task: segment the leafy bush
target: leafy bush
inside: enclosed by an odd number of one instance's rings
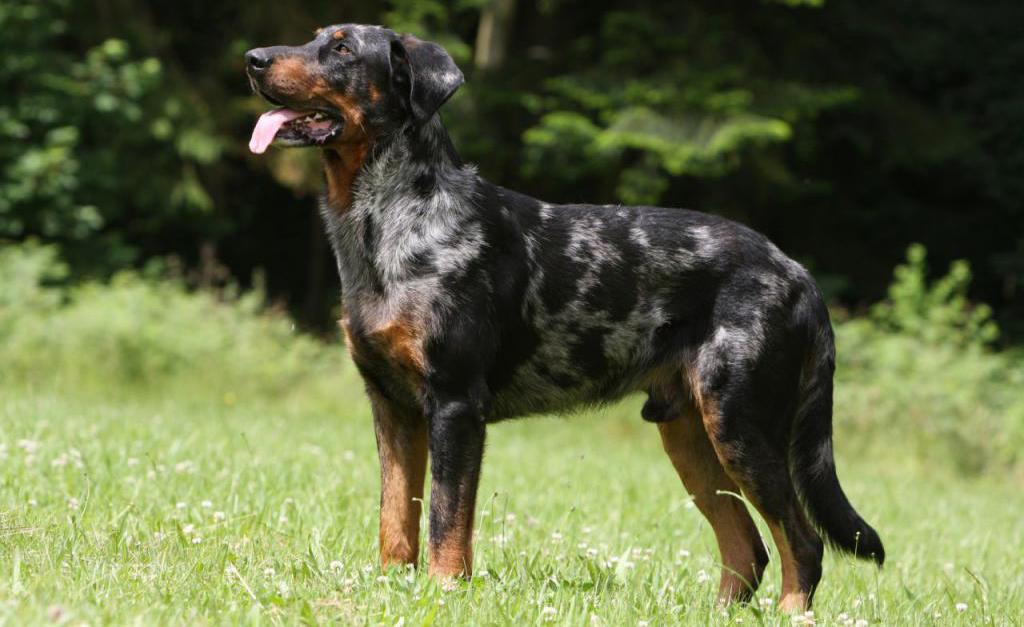
[[[6,277],[0,289],[0,383],[27,385],[44,388],[94,391],[109,395],[157,392],[208,401],[212,399],[230,404],[247,397],[294,402],[334,402],[341,379],[353,376],[342,348],[296,333],[293,323],[282,314],[263,311],[264,296],[258,290],[243,294],[188,291],[180,281],[148,279],[130,271],[118,274],[108,283],[89,283],[65,290],[45,285],[64,271],[52,248],[30,244],[0,250],[0,276]]]
[[[966,297],[971,270],[965,261],[953,262],[948,274],[930,283],[927,279],[926,254],[923,246],[915,245],[908,250],[906,264],[897,267],[886,301],[875,306],[868,316],[837,324],[838,347],[837,426],[850,437],[903,454],[910,450],[923,460],[954,463],[961,472],[973,473],[1022,465],[1020,452],[1024,442],[1024,361],[1018,353],[994,351],[989,347],[999,332],[986,305],[971,306]]]

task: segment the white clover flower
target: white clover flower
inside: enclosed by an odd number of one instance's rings
[[[956,611],[961,613],[966,611],[968,608],[968,604],[964,602],[959,602],[954,605],[956,606],[955,607]]]
[[[541,612],[542,617],[546,620],[553,620],[557,615],[557,609],[551,606],[544,606]]]
[[[857,619],[854,624],[855,624],[855,627],[866,627],[870,624],[869,623],[866,619]]]
[[[201,507],[204,508],[212,508],[213,506],[212,501],[208,500],[203,500],[201,503]]]
[[[337,560],[332,560],[329,565],[329,568],[334,571],[339,572],[343,569],[343,565],[341,561]]]
[[[195,530],[194,524],[189,523],[185,524],[182,528],[182,532],[186,535],[191,535]]]
[[[266,577],[273,577],[276,573],[275,569],[271,567],[266,567],[263,572]]]
[[[67,501],[67,507],[72,510],[78,510],[80,506],[80,503],[78,499],[74,497],[70,497]]]
[[[704,583],[710,580],[710,575],[704,570],[699,570],[696,576],[698,583]]]
[[[213,520],[217,522],[222,522],[226,520],[226,514],[222,511],[215,511],[212,515]]]
[[[139,464],[139,460],[138,459],[133,457],[134,458],[128,458],[126,461],[126,465],[129,467],[133,467]]]
[[[557,531],[556,531],[551,534],[551,539],[556,542],[560,542],[563,538],[563,534]]]
[[[196,535],[191,539],[192,544],[200,544],[202,541],[202,537],[198,535]]]
[[[175,507],[180,510],[184,509],[187,507],[187,503],[182,501],[180,501],[176,503]]]
[[[31,455],[35,453],[39,448],[39,444],[37,441],[29,439],[18,439],[17,444],[18,448],[22,449],[25,453]]]

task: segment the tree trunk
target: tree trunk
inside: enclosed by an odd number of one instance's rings
[[[474,64],[476,69],[480,71],[491,71],[501,68],[507,56],[508,47],[515,16],[516,0],[491,0],[482,10],[476,41]]]

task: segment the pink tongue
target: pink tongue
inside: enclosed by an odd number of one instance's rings
[[[256,154],[262,154],[273,141],[280,128],[286,123],[308,114],[283,108],[265,112],[258,120],[252,134],[249,144],[250,151]]]

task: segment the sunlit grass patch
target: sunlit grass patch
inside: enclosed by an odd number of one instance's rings
[[[203,622],[338,622],[362,624],[524,624],[640,625],[735,623],[895,624],[1006,623],[1024,611],[1023,532],[1012,507],[1016,491],[991,481],[963,482],[945,473],[912,474],[876,466],[872,459],[841,459],[842,477],[855,503],[883,534],[891,557],[883,571],[845,557],[829,556],[813,614],[793,619],[774,612],[780,582],[774,561],[754,603],[722,610],[714,604],[719,566],[712,533],[680,486],[651,428],[639,420],[634,402],[590,416],[500,425],[492,429],[477,515],[476,578],[445,588],[419,572],[398,568],[382,572],[376,562],[377,469],[372,431],[366,410],[323,415],[255,402],[203,405],[158,398],[113,404],[5,389],[0,417],[4,439],[0,501],[4,541],[0,549],[0,614],[12,622]]]

